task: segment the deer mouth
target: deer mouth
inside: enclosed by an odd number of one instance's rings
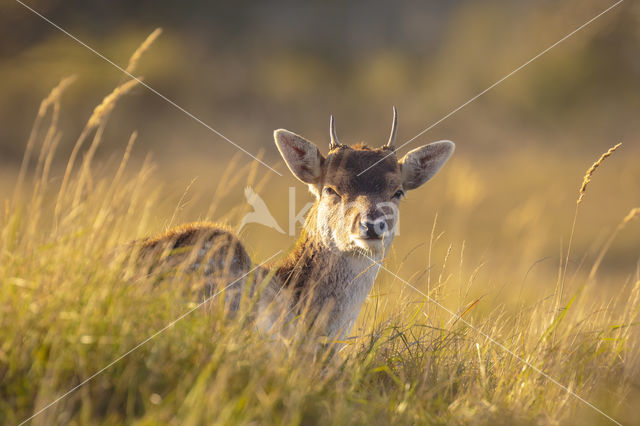
[[[373,253],[377,253],[383,251],[383,239],[375,237],[368,237],[353,236],[352,241],[357,248],[363,250]]]

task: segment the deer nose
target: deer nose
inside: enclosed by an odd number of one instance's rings
[[[380,217],[376,219],[365,217],[360,222],[360,234],[362,238],[373,238],[378,239],[383,237],[387,229],[387,225],[384,217]]]

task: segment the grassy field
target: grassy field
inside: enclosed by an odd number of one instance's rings
[[[477,162],[462,152],[429,187],[410,195],[403,206],[401,234],[361,314],[353,335],[337,353],[301,335],[289,341],[257,333],[244,314],[232,321],[224,318],[215,301],[198,308],[193,296],[175,284],[158,285],[137,277],[127,257],[126,243],[187,220],[210,219],[236,226],[247,208],[242,201],[242,189],[248,184],[257,189],[279,219],[286,217],[283,195],[288,185],[276,182],[256,163],[245,164],[239,156],[227,166],[217,162],[206,177],[181,186],[185,168],[157,171],[151,163],[132,159],[136,135],[122,145],[121,161],[98,161],[94,159],[115,103],[136,85],[125,81],[95,109],[64,168],[55,168],[54,153],[61,137],[58,126],[62,93],[71,80],[64,80],[41,105],[21,170],[3,173],[4,206],[0,219],[0,423],[17,424],[33,416],[32,424],[167,424],[390,424],[608,424],[607,415],[625,424],[637,423],[639,371],[637,317],[640,304],[640,271],[638,267],[638,210],[630,210],[628,195],[640,190],[637,167],[621,147],[588,174],[594,181],[580,188],[582,176],[599,151],[561,162],[550,153],[528,152]],[[293,239],[253,225],[241,232],[256,264],[293,244]],[[183,160],[196,169],[205,160],[188,157]],[[309,199],[298,184],[299,204]],[[603,151],[618,141],[606,141]]]

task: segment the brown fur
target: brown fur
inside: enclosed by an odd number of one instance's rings
[[[323,176],[322,184],[338,186],[346,194],[379,194],[389,188],[394,191],[401,187],[401,171],[396,156],[383,149],[375,149],[361,143],[354,147],[350,147],[337,151],[332,151],[325,160],[326,169]],[[382,161],[366,172],[359,176],[358,174],[380,160]]]
[[[251,260],[243,245],[232,232],[219,225],[206,222],[199,222],[179,226],[171,229],[161,235],[141,241],[138,245],[138,261],[145,272],[159,277],[172,276],[179,272],[178,276],[186,277],[190,274],[195,274],[192,281],[186,287],[190,289],[192,284],[202,283],[196,290],[200,298],[209,297],[226,286],[232,283],[227,299],[231,300],[232,310],[237,310],[241,293],[246,280],[244,275],[248,273],[251,267]]]
[[[293,174],[307,185],[316,196],[316,201],[310,210],[299,240],[289,255],[281,262],[256,270],[257,281],[273,270],[273,276],[260,293],[258,309],[263,318],[257,322],[262,328],[269,329],[281,319],[286,323],[302,314],[312,324],[319,326],[322,333],[332,337],[343,337],[349,332],[374,281],[381,262],[393,239],[398,216],[397,207],[406,184],[410,181],[412,189],[424,183],[440,168],[453,152],[453,143],[445,141],[421,147],[398,161],[392,146],[373,148],[361,142],[351,147],[335,143],[325,159],[317,147],[300,136],[285,130],[274,132],[277,146]],[[238,309],[239,296],[247,281],[246,276],[251,269],[251,261],[240,241],[230,231],[212,223],[196,223],[174,228],[157,237],[142,241],[139,247],[140,259],[145,262],[150,273],[178,268],[200,272],[204,276],[209,294],[235,281],[231,299],[231,311]],[[253,295],[255,283],[249,290]],[[375,230],[374,225],[383,227]]]
[[[328,317],[334,316],[340,308],[339,302],[357,275],[344,269],[345,258],[340,251],[328,252],[315,232],[319,201],[310,209],[303,231],[294,248],[284,260],[261,269],[259,276],[265,276],[271,268],[276,272],[266,292],[269,305],[275,302],[279,295],[286,294],[289,300],[279,302],[278,309],[289,312],[292,318],[305,312],[310,319],[309,324],[319,325],[315,320],[322,314]],[[155,273],[186,265],[186,269],[198,269],[203,263],[210,264],[213,258],[218,269],[228,269],[225,263],[237,258],[241,260],[230,276],[236,278],[251,269],[250,260],[240,241],[228,230],[217,224],[201,222],[183,225],[173,228],[158,236],[142,241],[140,247],[141,259],[152,260],[148,272]],[[384,157],[388,152],[360,144],[353,148],[345,146],[331,152],[325,161],[326,171],[323,177],[323,184],[331,184],[346,194],[358,193],[371,194],[383,193],[385,198],[400,185],[400,172],[394,155],[377,164],[370,175],[359,178],[353,177],[360,171]],[[345,331],[346,323],[328,327],[333,335]],[[214,287],[218,288],[225,283],[218,279],[208,285],[208,294],[212,293]],[[205,245],[215,253],[200,250]],[[216,268],[209,268],[208,273],[213,273]],[[394,189],[386,189],[390,184]]]

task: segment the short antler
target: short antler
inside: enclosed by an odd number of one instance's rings
[[[395,145],[397,133],[398,114],[395,105],[393,108],[393,114],[394,112],[393,119],[391,133],[388,141],[386,145],[384,145],[384,148],[393,149],[395,149]]]
[[[332,114],[330,117],[330,141],[329,150],[332,150],[339,147],[340,144],[337,137],[335,127],[334,118]]]

